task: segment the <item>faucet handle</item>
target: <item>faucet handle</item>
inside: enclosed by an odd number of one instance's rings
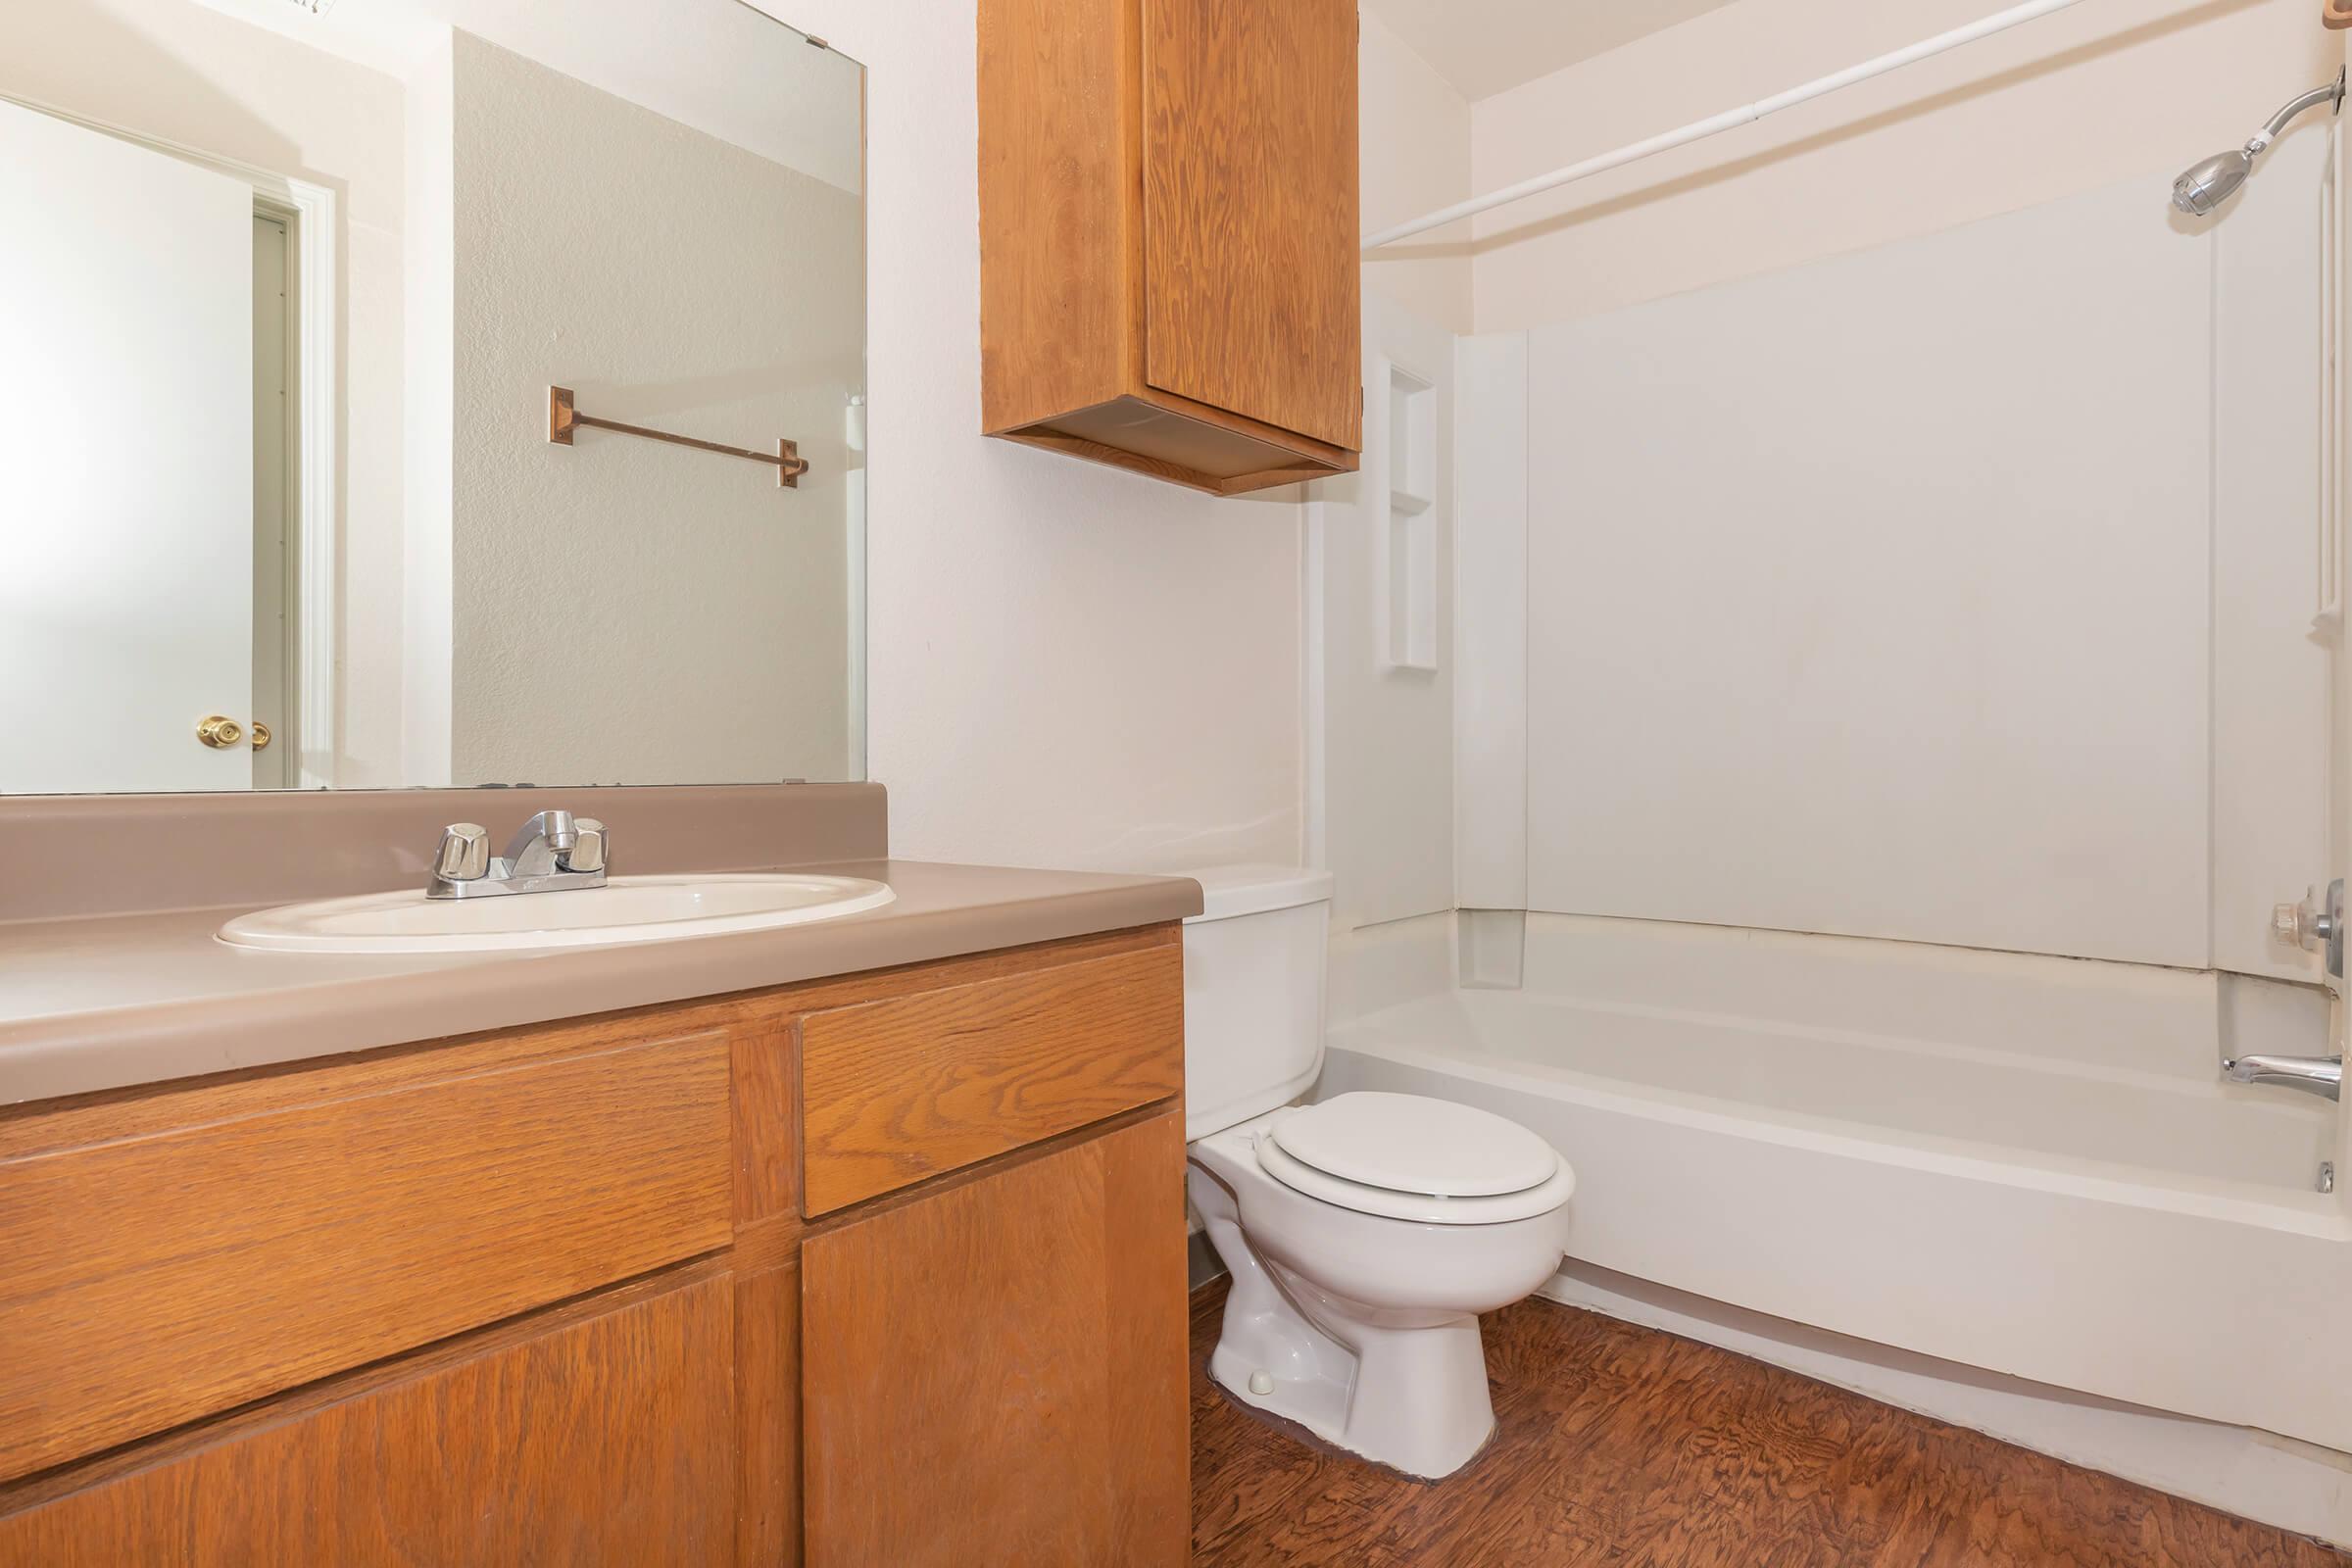
[[[576,839],[571,848],[558,856],[558,863],[566,871],[574,873],[600,872],[606,869],[609,845],[606,828],[602,822],[593,818],[581,817],[574,820]]]
[[[433,875],[445,881],[471,881],[485,876],[489,867],[489,843],[487,829],[475,823],[455,823],[446,827],[433,860]]]

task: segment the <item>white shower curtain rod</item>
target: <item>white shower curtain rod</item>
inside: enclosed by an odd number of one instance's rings
[[[1746,105],[1470,199],[1372,234],[1362,242],[1366,251],[1761,120],[1767,116],[2064,9],[2081,0],[2030,0],[1984,19]]]

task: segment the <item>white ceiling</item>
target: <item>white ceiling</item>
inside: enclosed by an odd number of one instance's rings
[[[1723,6],[1733,0],[1363,0],[1364,7],[1461,93],[1473,101],[1537,78]]]

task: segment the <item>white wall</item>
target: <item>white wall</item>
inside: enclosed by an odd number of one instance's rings
[[[340,610],[338,705],[345,716],[336,773],[345,786],[404,782],[401,769],[403,235],[405,210],[402,86],[394,78],[183,0],[75,0],[11,8],[0,62],[0,91],[52,105],[115,127],[332,188],[339,194],[344,287],[336,309],[347,396],[341,432],[342,560],[347,587]]]
[[[968,0],[768,0],[779,16],[867,65],[870,441],[870,774],[892,788],[893,850],[901,855],[1051,865],[1172,867],[1246,857],[1288,859],[1300,854],[1299,659],[1299,517],[1295,491],[1256,501],[1217,499],[980,436],[974,8]]]
[[[1371,13],[1359,17],[1359,130],[1362,222],[1367,233],[1465,198],[1470,193],[1472,115],[1469,103]],[[1364,257],[1363,292],[1386,296],[1418,316],[1458,334],[1472,329],[1469,227],[1467,220]]]
[[[739,782],[850,775],[845,580],[848,398],[863,389],[863,253],[858,197],[462,32],[456,36],[456,431],[452,739],[454,782]],[[675,446],[585,429],[570,449],[547,441],[547,387],[572,387],[585,414],[766,451],[789,435],[811,469],[787,490],[771,468]],[[809,51],[766,23],[769,50]]]
[[[1719,137],[1481,218],[1474,273],[1480,331],[1539,325],[1951,225],[2186,163],[2239,143],[2283,100],[2326,79],[2342,65],[2342,49],[2304,0],[2113,0],[2073,9]],[[1742,0],[1473,106],[1475,185],[1492,188],[1738,105],[1986,14],[1985,0]]]

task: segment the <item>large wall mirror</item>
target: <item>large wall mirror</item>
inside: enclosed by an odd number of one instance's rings
[[[0,56],[0,793],[754,782],[863,776],[864,301],[862,68],[735,0],[45,0],[13,13]]]

